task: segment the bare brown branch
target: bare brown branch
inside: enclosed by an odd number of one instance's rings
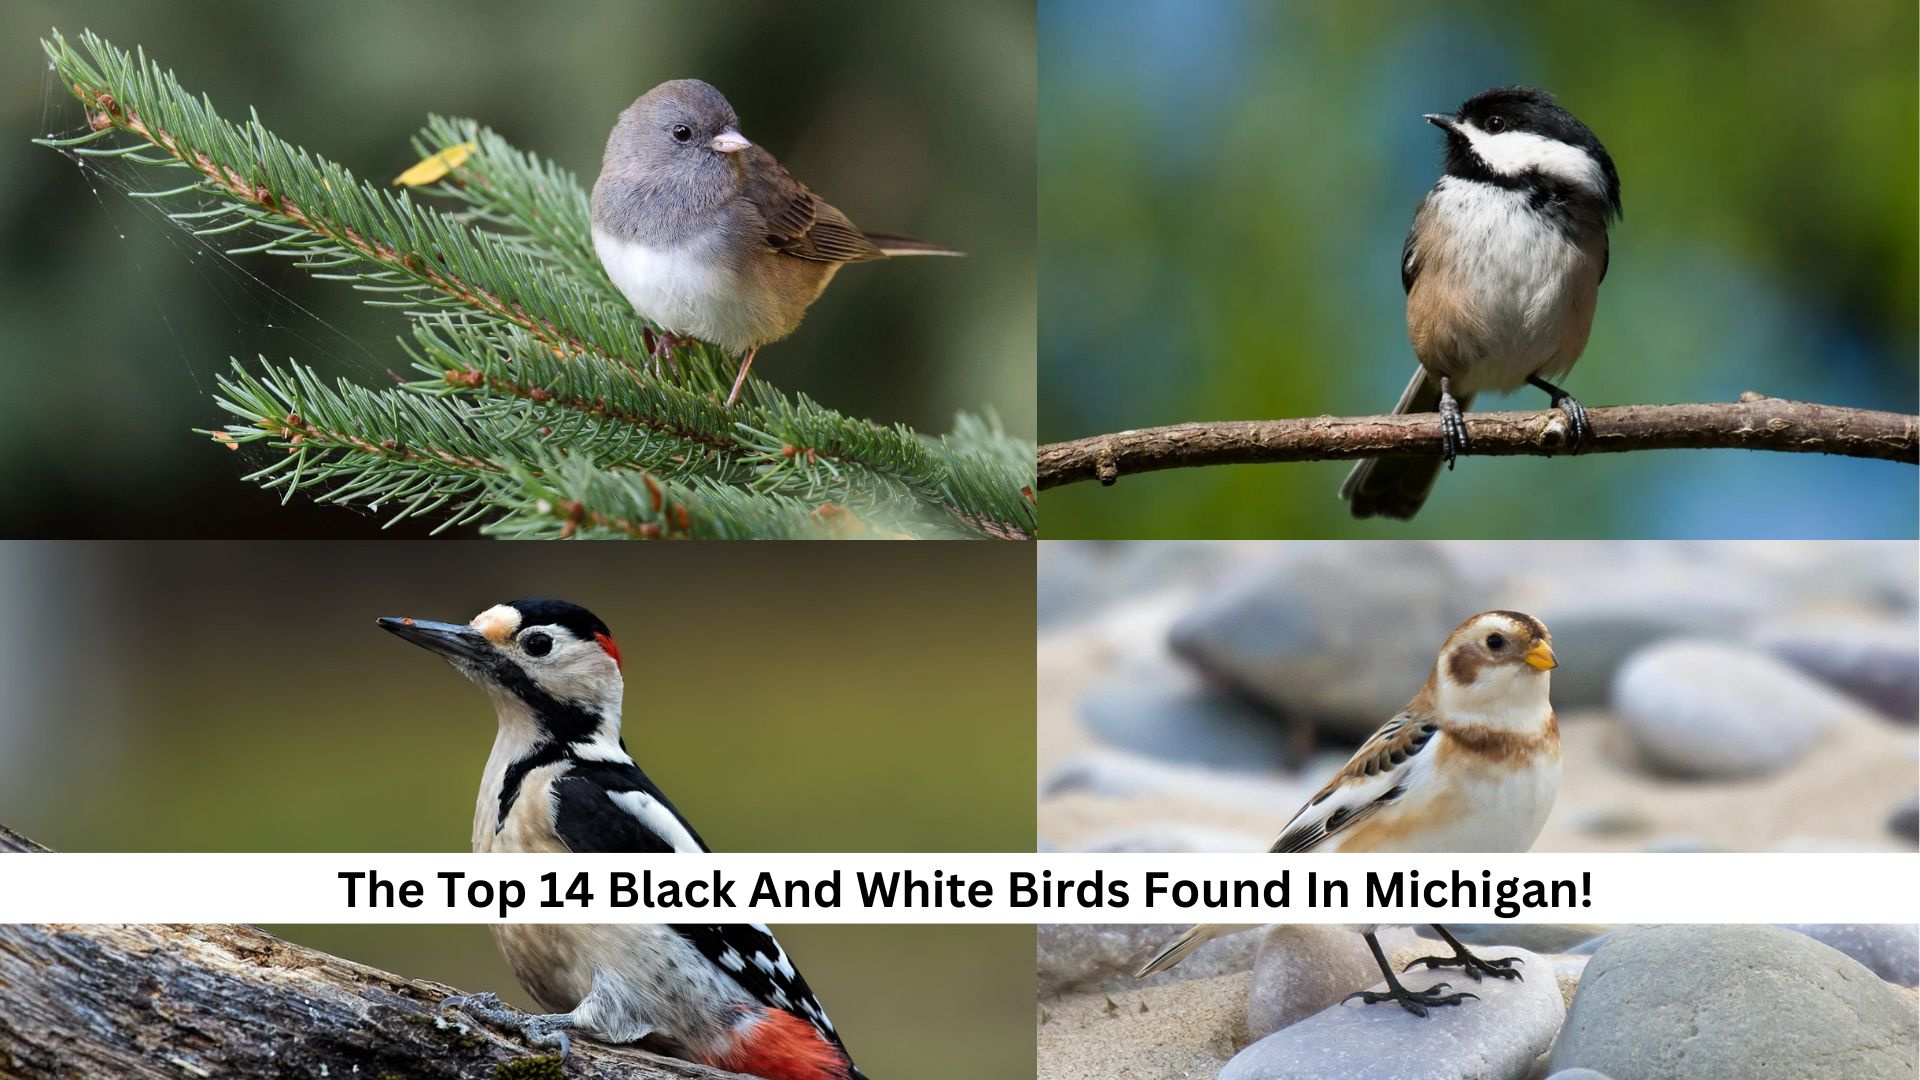
[[[1186,467],[1440,454],[1441,428],[1438,413],[1347,418],[1321,417],[1259,421],[1204,422],[1118,432],[1039,447],[1039,488],[1045,489],[1092,479],[1111,486],[1120,475]],[[1920,416],[1769,398],[1749,392],[1737,402],[1603,407],[1588,410],[1594,436],[1579,452],[1583,454],[1662,449],[1729,448],[1829,454],[1920,464]],[[1540,412],[1468,413],[1465,418],[1473,456],[1567,455],[1565,417],[1556,410]]]
[[[252,927],[233,925],[165,926],[0,925],[0,1076],[70,1080],[100,1077],[152,1080],[209,1077],[309,1078],[402,1076],[415,1080],[559,1077],[558,1059],[538,1054],[470,1020],[435,1008],[454,988],[402,977],[287,942]],[[624,1047],[609,1047],[576,1037],[563,1075],[610,1080],[743,1080],[733,1075]],[[40,846],[0,825],[0,853],[44,851]]]

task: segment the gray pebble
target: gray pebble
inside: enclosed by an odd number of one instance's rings
[[[1614,1077],[1724,1077],[1745,1080],[1802,1080],[1810,1076],[1910,1080],[1920,1035],[1920,1021],[1901,993],[1850,958],[1810,938],[1771,926],[1669,925],[1617,932],[1591,957],[1551,1058],[1550,1070],[1584,1066]]]
[[[1679,775],[1721,778],[1767,775],[1789,766],[1807,752],[1829,727],[1868,715],[1857,703],[1768,655],[1740,646],[1697,640],[1675,640],[1635,654],[1618,673],[1613,686],[1614,707],[1623,727],[1644,756],[1656,767]]]
[[[1794,667],[1868,705],[1885,716],[1911,724],[1920,723],[1920,635],[1916,635],[1911,619],[1871,616],[1802,619],[1772,626],[1756,634],[1756,645]]]
[[[1289,765],[1289,746],[1294,740],[1283,721],[1273,712],[1213,687],[1190,669],[1167,662],[1128,667],[1091,689],[1080,701],[1079,712],[1083,725],[1103,742],[1165,761],[1199,765],[1231,771],[1276,772]]]
[[[1226,573],[1173,627],[1169,640],[1174,652],[1191,663],[1291,715],[1311,717],[1336,733],[1362,739],[1405,705],[1421,687],[1449,630],[1479,609],[1460,576],[1438,549],[1425,543],[1298,543],[1281,546],[1269,557]]]
[[[1380,970],[1361,934],[1347,926],[1327,924],[1273,925],[1263,936],[1255,963],[1247,1008],[1249,1037],[1258,1039],[1289,1026],[1334,1005],[1353,992],[1367,987],[1380,980]],[[1412,939],[1406,928],[1382,928],[1378,936],[1388,954]]]
[[[1783,928],[1804,934],[1851,957],[1887,981],[1910,987],[1920,986],[1920,926],[1908,924],[1783,924]]]
[[[1544,957],[1519,951],[1527,974],[1522,979],[1470,981],[1457,972],[1416,970],[1400,977],[1410,989],[1423,989],[1440,982],[1480,997],[1454,1006],[1436,1007],[1423,1019],[1391,1003],[1335,1005],[1257,1041],[1243,1049],[1220,1071],[1220,1080],[1434,1080],[1523,1080],[1551,1044],[1565,1014],[1561,996]]]

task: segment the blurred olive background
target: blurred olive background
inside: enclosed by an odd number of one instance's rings
[[[1742,391],[1912,413],[1916,403],[1916,8],[1911,0],[1866,0],[1837,7],[1784,0],[1677,4],[1641,1],[1320,4],[1266,0],[1042,0],[1040,7],[1041,441],[1191,420],[1370,414],[1389,411],[1413,369],[1396,261],[1416,204],[1438,175],[1440,135],[1420,120],[1492,85],[1523,83],[1546,87],[1602,137],[1620,169],[1625,205],[1589,348],[1565,385],[1588,405],[1735,399]],[[1439,537],[1913,537],[1920,508],[1912,467],[1802,455],[1676,451],[1566,459],[1468,459],[1446,477],[1415,523],[1353,522],[1335,494],[1348,462],[1178,470],[1056,489],[1043,497],[1050,537],[1435,536]],[[1481,409],[1545,408],[1543,393],[1480,399]]]
[[[496,725],[486,697],[437,658],[376,628],[378,615],[464,620],[494,603],[524,595],[554,595],[586,604],[609,623],[622,647],[627,684],[623,729],[629,750],[717,849],[740,851],[1030,851],[1034,819],[1032,547],[1013,545],[756,546],[704,545],[547,545],[340,543],[0,543],[0,674],[0,821],[55,849],[149,851],[465,851],[477,785]],[[778,931],[871,1075],[940,1078],[1032,1076],[1032,928],[1014,926],[786,926]],[[483,927],[277,927],[290,938],[394,971],[526,1000]]]
[[[967,250],[966,260],[907,260],[843,272],[794,337],[769,349],[756,368],[769,380],[851,414],[945,432],[957,410],[992,410],[1018,435],[1034,434],[1034,14],[1031,0],[905,6],[836,0],[797,5],[775,1],[540,4],[438,0],[410,4],[95,0],[13,0],[0,7],[0,313],[9,335],[0,367],[0,536],[373,536],[379,522],[297,498],[292,506],[238,479],[248,462],[191,433],[224,420],[208,395],[228,357],[296,360],[377,385],[406,361],[395,341],[405,322],[336,282],[316,282],[272,255],[223,258],[100,175],[28,139],[81,126],[80,106],[51,80],[38,40],[50,30],[96,30],[121,48],[142,47],[230,119],[253,109],[278,135],[383,183],[415,160],[408,141],[430,113],[474,117],[592,182],[617,112],[664,79],[694,75],[717,85],[737,108],[746,135],[770,149],[802,180],[867,227],[920,235]]]

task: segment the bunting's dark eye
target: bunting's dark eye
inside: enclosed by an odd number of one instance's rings
[[[522,642],[522,648],[530,655],[536,657],[542,657],[548,654],[551,650],[553,643],[551,636],[543,632],[534,632],[526,636]]]
[[[1487,647],[1491,650],[1497,652],[1503,650],[1506,644],[1505,638],[1499,633],[1489,634],[1486,640]]]
[[[676,141],[683,143],[688,142],[692,136],[692,130],[686,125],[675,125],[671,130],[671,134]]]
[[[1503,116],[1495,115],[1488,118],[1485,124],[1485,130],[1490,133],[1496,134],[1505,130],[1507,126],[1507,122]]]

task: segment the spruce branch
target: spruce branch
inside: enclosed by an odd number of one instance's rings
[[[1212,465],[1334,460],[1386,456],[1438,456],[1442,445],[1439,414],[1410,414],[1351,418],[1321,417],[1257,421],[1202,422],[1126,431],[1045,445],[1038,450],[1040,489],[1089,480],[1111,485],[1123,474]],[[1733,403],[1615,406],[1588,409],[1594,436],[1577,451],[1582,454],[1647,450],[1728,448],[1828,454],[1920,464],[1920,416],[1777,399],[1749,392]],[[1539,412],[1466,413],[1471,456],[1568,455],[1566,417],[1555,409]]]
[[[273,454],[246,478],[290,498],[296,491],[400,519],[435,515],[443,527],[472,523],[500,535],[683,537],[808,536],[1033,537],[1033,445],[1008,436],[990,421],[962,414],[950,435],[935,437],[851,417],[755,380],[733,410],[719,405],[734,366],[719,350],[700,344],[679,350],[668,378],[651,358],[658,331],[639,318],[606,277],[592,248],[586,194],[572,173],[511,145],[475,121],[430,117],[414,146],[445,173],[427,187],[394,191],[358,181],[348,169],[278,139],[256,118],[232,124],[141,53],[127,54],[88,32],[75,47],[57,32],[43,44],[62,80],[85,107],[90,131],[76,138],[38,140],[83,158],[123,160],[170,177],[133,197],[169,205],[167,217],[232,254],[271,254],[366,294],[368,304],[397,309],[413,324],[404,348],[418,377],[379,388],[327,383],[302,364],[240,364],[219,380],[216,402],[234,420],[212,436],[229,447]],[[448,210],[418,204],[415,193],[438,195]]]

